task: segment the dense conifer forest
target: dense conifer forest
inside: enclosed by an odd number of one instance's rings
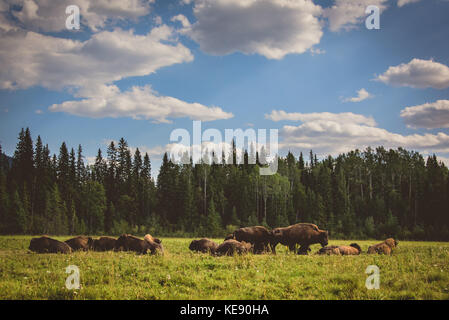
[[[298,222],[312,222],[329,231],[331,238],[383,238],[390,236],[401,239],[426,240],[449,240],[449,179],[448,168],[434,156],[425,158],[419,153],[402,149],[388,150],[382,147],[359,150],[319,160],[314,153],[294,155],[290,151],[285,158],[279,158],[279,172],[272,176],[259,176],[260,155],[251,148],[238,164],[235,146],[230,155],[222,154],[223,159],[232,159],[234,164],[218,164],[216,159],[205,159],[199,164],[175,164],[165,153],[157,179],[151,176],[151,163],[148,154],[143,154],[137,149],[132,153],[125,139],[110,143],[105,154],[99,149],[94,165],[85,163],[81,145],[74,149],[62,143],[57,154],[53,154],[39,136],[34,141],[28,127],[20,132],[16,149],[11,159],[0,150],[0,234],[48,234],[52,235],[91,234],[150,233],[158,235],[187,236],[221,236],[240,226],[263,225],[270,227],[286,226]]]

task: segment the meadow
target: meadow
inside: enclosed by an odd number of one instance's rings
[[[0,299],[162,299],[166,300],[181,299],[257,299],[295,300],[300,299],[449,299],[449,243],[433,242],[413,242],[401,241],[392,256],[370,255],[364,253],[359,256],[318,256],[313,254],[321,247],[317,245],[312,246],[312,254],[304,257],[288,253],[285,247],[278,245],[278,255],[248,255],[232,257],[218,257],[190,252],[188,248],[191,239],[171,238],[162,238],[166,253],[162,256],[138,255],[131,252],[77,252],[69,255],[55,254],[38,254],[29,252],[28,247],[31,236],[0,236]],[[79,266],[81,289],[69,290],[64,286],[68,274],[64,271],[69,264]],[[380,290],[369,290],[364,286],[368,276],[365,271],[370,264],[380,267]],[[340,241],[334,240],[328,244],[347,244],[358,242],[365,253],[369,245],[380,241]],[[59,240],[65,240],[70,237],[55,237]]]

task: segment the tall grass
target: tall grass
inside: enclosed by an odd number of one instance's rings
[[[55,254],[38,254],[27,252],[30,236],[2,236],[0,240],[0,299],[449,299],[449,243],[427,242],[401,242],[392,256],[369,255],[365,253],[360,256],[300,256],[288,253],[286,248],[279,246],[278,255],[250,255],[231,257],[217,257],[190,252],[188,248],[191,239],[163,238],[166,253],[162,256],[139,255],[129,252],[77,252],[69,255]],[[81,273],[81,289],[69,291],[65,286],[67,275],[64,270],[69,264],[78,266]],[[367,290],[365,286],[367,275],[365,271],[368,265],[377,265],[380,269],[380,290]],[[358,242],[364,251],[376,241],[329,241],[331,245]],[[316,252],[320,246],[312,246],[312,253]]]

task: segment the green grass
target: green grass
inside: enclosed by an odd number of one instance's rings
[[[353,256],[299,256],[287,253],[286,247],[278,246],[278,255],[252,255],[229,257],[213,257],[206,254],[191,253],[188,248],[191,239],[163,238],[166,253],[162,256],[138,255],[128,252],[78,252],[68,255],[31,253],[27,250],[31,236],[5,236],[0,238],[0,299],[289,299],[449,299],[449,243],[425,242],[401,242],[392,256],[369,255]],[[81,290],[68,290],[65,286],[66,275],[65,268],[69,265],[77,265],[81,272]],[[366,290],[365,283],[367,276],[365,271],[368,265],[377,265],[380,269],[380,290]],[[369,245],[379,241],[357,241],[365,253]],[[330,244],[348,244],[355,241],[331,241]],[[320,246],[312,246],[312,253],[316,252]]]

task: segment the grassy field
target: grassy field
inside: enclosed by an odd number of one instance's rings
[[[280,299],[284,300],[297,299],[449,299],[449,243],[425,242],[401,242],[392,256],[365,255],[355,256],[300,256],[288,254],[285,247],[279,246],[277,255],[251,255],[232,257],[213,257],[206,254],[191,253],[188,248],[191,239],[164,238],[163,243],[167,252],[162,256],[138,255],[128,252],[78,252],[70,255],[54,254],[38,254],[27,252],[30,236],[0,236],[0,299]],[[67,275],[64,270],[69,265],[79,266],[82,287],[78,290],[68,290],[65,286]],[[380,290],[366,290],[365,283],[368,276],[365,272],[368,265],[377,265],[380,269]],[[369,245],[378,241],[357,241],[365,253]],[[330,244],[348,244],[355,241],[331,241]],[[320,246],[312,246],[312,253],[316,252]]]

